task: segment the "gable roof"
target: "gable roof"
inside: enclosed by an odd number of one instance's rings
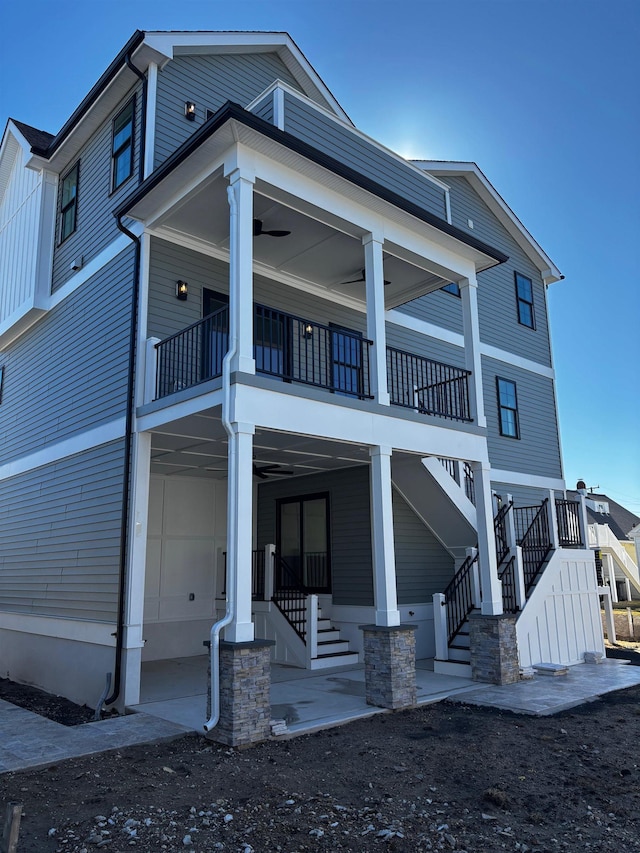
[[[475,162],[412,160],[413,163],[431,174],[444,178],[448,175],[465,177],[492,212],[539,270],[545,283],[549,284],[565,278],[560,271],[485,176]]]
[[[590,523],[608,524],[614,535],[620,541],[629,539],[628,534],[636,525],[640,524],[640,518],[605,494],[590,493],[586,495],[587,500],[607,502],[609,506],[609,513],[597,512],[587,504],[587,515]],[[567,497],[572,500],[576,500],[580,493],[574,490],[567,490]]]
[[[175,56],[196,54],[276,52],[299,84],[303,92],[313,98],[351,124],[350,119],[287,32],[142,31],[137,29],[57,134],[52,135],[20,122],[16,124],[27,129],[24,134],[31,147],[31,153],[56,167],[58,159],[69,161],[78,151],[91,134],[139,78],[133,68],[144,73],[152,61],[162,67]]]

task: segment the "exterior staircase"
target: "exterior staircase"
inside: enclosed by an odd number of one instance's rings
[[[316,655],[310,659],[310,664],[309,668],[315,670],[338,666],[350,666],[359,663],[359,654],[351,650],[347,640],[341,639],[340,630],[333,626],[330,620],[323,615],[320,607],[318,606]]]

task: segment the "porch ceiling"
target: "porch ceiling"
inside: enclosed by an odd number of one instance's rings
[[[298,281],[332,293],[340,293],[360,301],[365,302],[365,283],[359,281],[365,264],[361,230],[298,201],[295,207],[272,197],[282,193],[259,182],[254,193],[254,218],[262,221],[264,230],[291,230],[290,236],[277,238],[264,234],[254,239],[254,260],[257,270],[263,274]],[[169,211],[156,223],[155,232],[181,242],[200,244],[203,249],[225,258],[229,250],[229,210],[226,194],[227,182],[219,175],[213,177],[195,191],[179,206]],[[417,296],[439,288],[452,279],[415,265],[385,251],[384,276],[389,283],[385,288],[385,303],[389,309]]]
[[[224,480],[227,474],[227,438],[220,419],[213,414],[205,412],[189,416],[164,427],[152,434],[151,473],[173,476],[185,476]],[[369,462],[369,448],[310,437],[257,429],[254,438],[254,462],[259,466],[273,464],[293,473],[279,476],[276,472],[268,477],[273,480],[301,476],[365,464]]]

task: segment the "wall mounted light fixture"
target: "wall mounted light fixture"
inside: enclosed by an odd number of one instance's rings
[[[313,334],[313,328],[312,324],[308,323],[303,326],[303,339],[307,340],[311,339]]]
[[[176,284],[176,298],[182,301],[186,301],[188,297],[188,283],[182,280],[178,280]]]
[[[185,117],[190,121],[195,121],[196,115],[196,106],[195,102],[187,101],[185,103]]]

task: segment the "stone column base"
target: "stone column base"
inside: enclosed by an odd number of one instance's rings
[[[263,640],[239,643],[220,641],[220,718],[217,726],[208,734],[209,738],[233,747],[243,746],[267,740],[270,735],[271,712],[270,699],[270,656],[272,641]],[[211,675],[209,671],[209,697]]]
[[[364,652],[366,699],[367,704],[390,709],[408,708],[416,705],[415,640],[416,625],[402,625],[390,627],[371,625],[359,626],[364,634]]]
[[[516,632],[516,616],[511,614],[503,614],[495,616],[472,614],[469,619],[472,679],[478,681],[501,685],[520,681],[518,650]]]

